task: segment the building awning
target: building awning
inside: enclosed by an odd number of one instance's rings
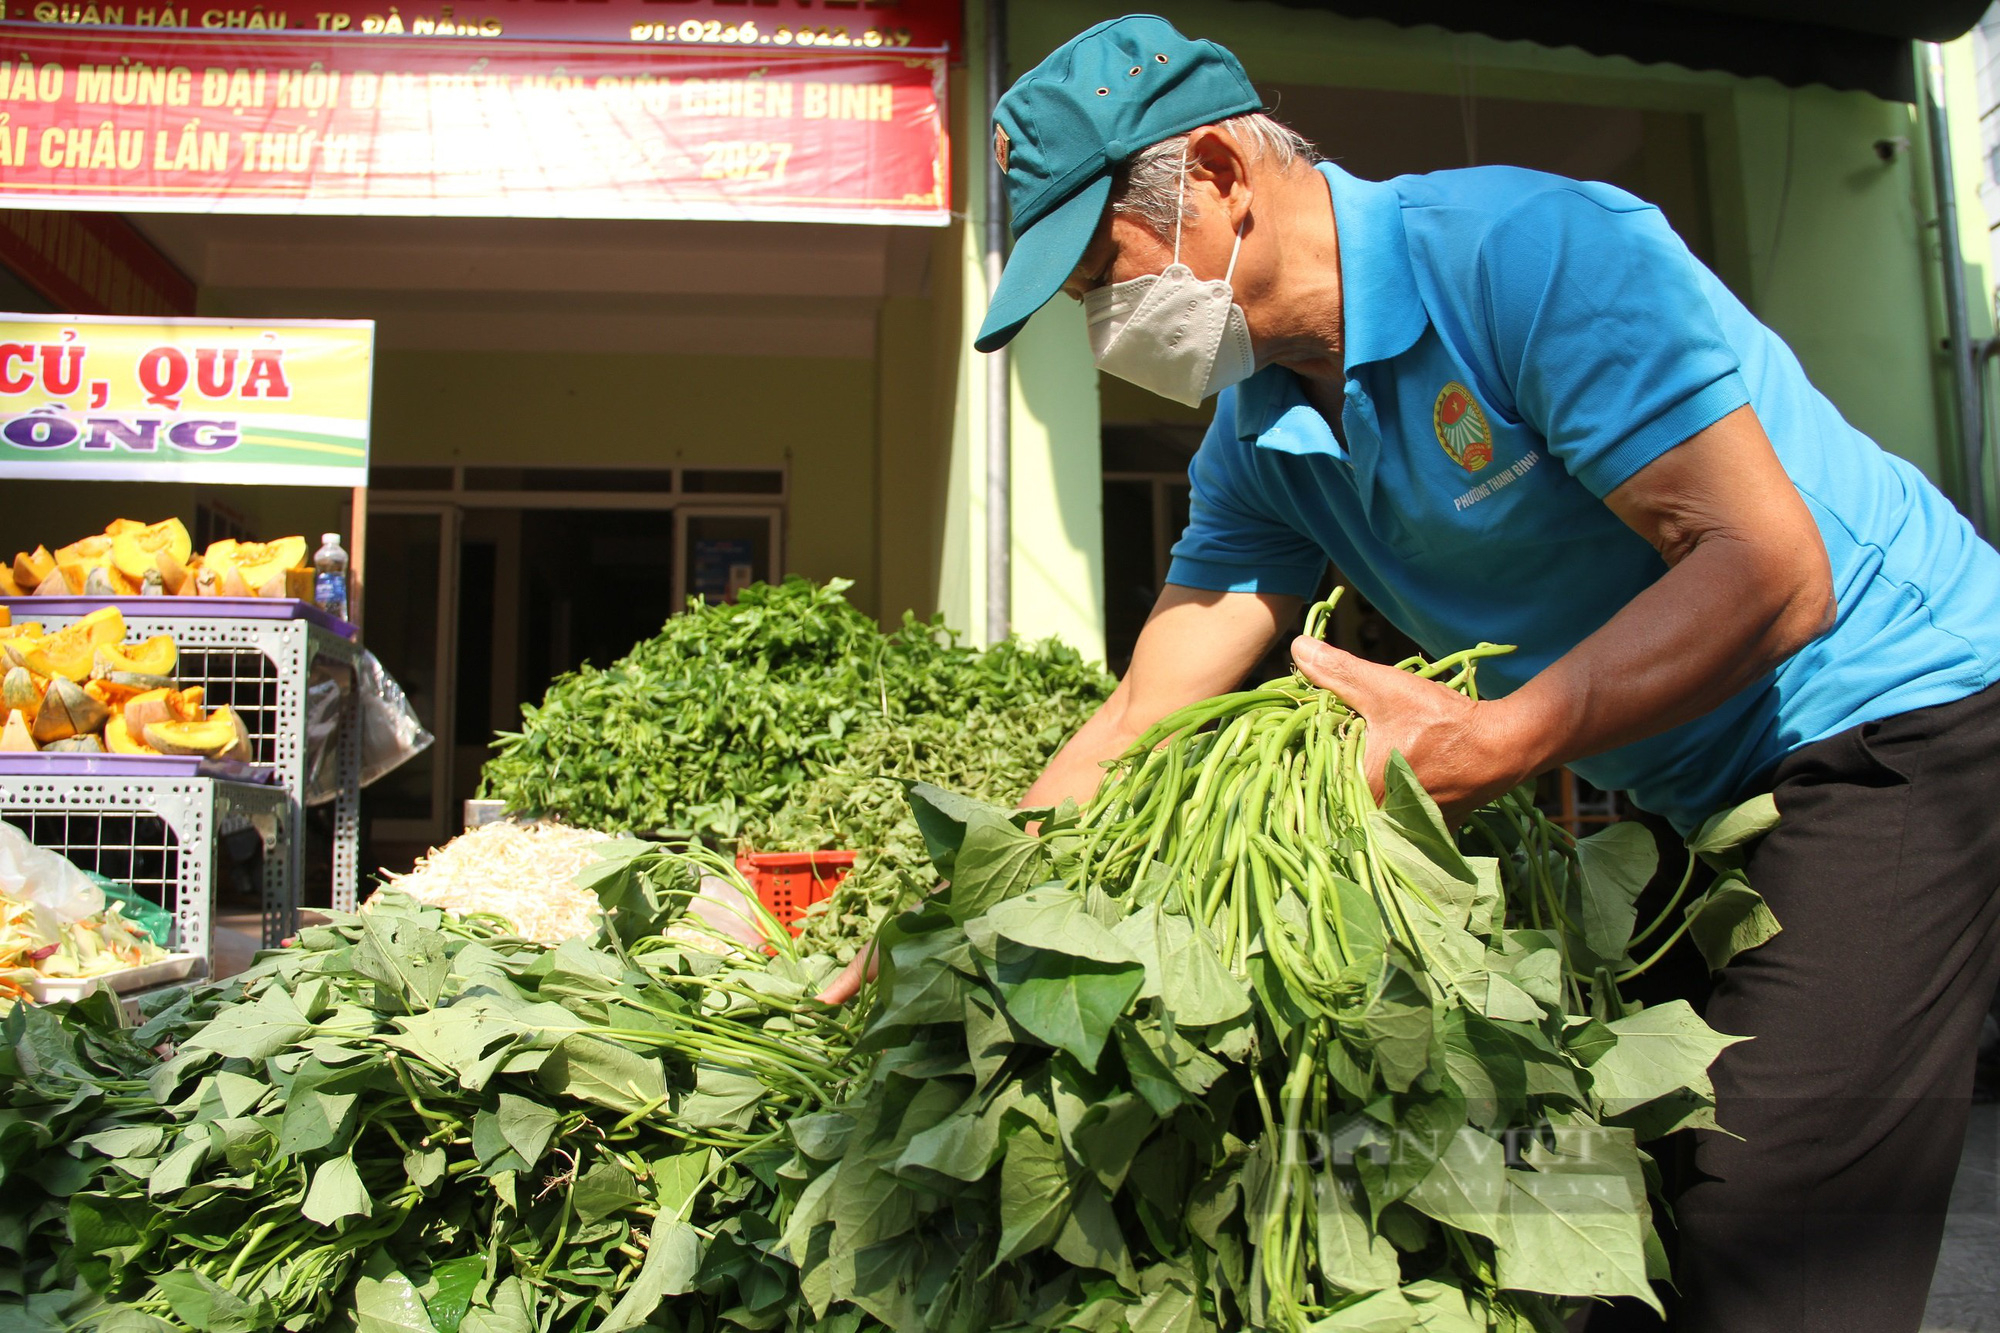
[[[1672,63],[1692,69],[1771,78],[1794,88],[1818,83],[1840,90],[1862,90],[1886,99],[1915,102],[1917,94],[1910,42],[1951,40],[1972,29],[1989,0],[1680,0],[1633,0],[1609,5],[1599,0],[1277,0],[1295,7],[1322,9],[1354,17],[1378,18],[1404,26],[1430,25],[1507,40],[1525,40],[1552,47],[1573,46],[1593,54],[1625,56],[1643,63]]]

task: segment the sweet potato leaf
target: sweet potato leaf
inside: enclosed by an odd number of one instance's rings
[[[1085,1068],[1094,1070],[1115,1022],[1123,1015],[1143,984],[1144,970],[1137,962],[1114,964],[1054,953],[1020,949],[1010,958],[1003,958],[995,979],[1013,1020],[1033,1036],[1075,1056]]]
[[[1623,1175],[1526,1171],[1507,1168],[1495,1261],[1498,1283],[1502,1288],[1570,1295],[1636,1297],[1659,1312],[1660,1304],[1647,1278],[1641,1212],[1643,1205]]]
[[[1712,971],[1720,971],[1739,954],[1762,945],[1780,933],[1782,927],[1762,896],[1739,878],[1723,878],[1685,910],[1689,921],[1689,933]]]
[[[1593,1093],[1607,1115],[1618,1115],[1684,1089],[1703,1099],[1713,1095],[1707,1068],[1724,1049],[1746,1038],[1721,1035],[1708,1027],[1684,1000],[1673,1000],[1605,1024],[1618,1040],[1590,1066]]]
[[[1577,843],[1576,852],[1580,866],[1581,908],[1584,944],[1600,959],[1611,963],[1623,957],[1636,924],[1636,902],[1657,868],[1658,854],[1652,833],[1642,824],[1627,821],[1610,825]]]
[[[998,1264],[1050,1246],[1062,1229],[1073,1203],[1073,1179],[1060,1144],[1043,1130],[1032,1126],[1019,1129],[1009,1138],[1001,1169],[998,1217],[1001,1229],[993,1262]]]
[[[332,1226],[350,1217],[368,1217],[373,1205],[369,1193],[361,1179],[356,1163],[350,1154],[327,1159],[314,1169],[310,1186],[299,1210],[303,1216],[323,1226]]]

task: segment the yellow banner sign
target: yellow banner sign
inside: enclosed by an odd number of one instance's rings
[[[0,314],[0,477],[143,480],[354,487],[367,484],[373,321],[236,321]]]

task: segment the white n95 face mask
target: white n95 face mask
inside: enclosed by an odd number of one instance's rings
[[[1244,310],[1234,302],[1230,280],[1241,242],[1241,227],[1237,231],[1225,277],[1219,280],[1199,281],[1179,259],[1181,225],[1177,220],[1173,261],[1161,274],[1142,276],[1086,293],[1083,298],[1096,367],[1185,406],[1197,407],[1208,397],[1254,373],[1255,363]]]

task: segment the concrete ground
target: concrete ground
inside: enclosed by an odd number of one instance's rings
[[[2000,1105],[1990,1103],[1973,1107],[1973,1117],[1924,1324],[1924,1333],[2000,1333]]]
[[[212,975],[219,978],[230,976],[247,968],[260,945],[261,933],[261,917],[255,913],[221,913],[211,919],[211,945]]]

